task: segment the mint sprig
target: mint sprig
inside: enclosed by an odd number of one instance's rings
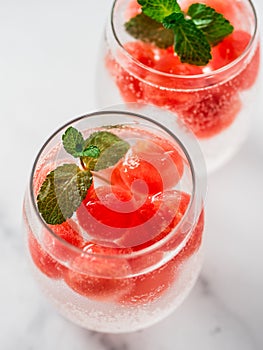
[[[123,157],[130,147],[128,143],[109,131],[99,131],[93,133],[85,140],[82,134],[75,128],[69,127],[62,136],[62,142],[65,150],[75,158],[80,158],[80,167],[76,164],[72,163],[60,165],[49,173],[42,184],[37,197],[37,205],[40,213],[47,224],[53,225],[62,223],[72,216],[86,196],[89,189],[93,181],[93,170],[98,171],[114,165]]]
[[[199,66],[203,66],[207,64],[211,58],[211,46],[215,46],[227,36],[232,33],[234,28],[224,16],[205,4],[196,3],[191,5],[186,13],[181,10],[180,6],[176,0],[137,0],[142,7],[142,13],[130,19],[125,25],[126,31],[135,38],[146,42],[150,42],[161,48],[166,48],[173,45],[176,53],[180,58],[183,63],[193,64]]]

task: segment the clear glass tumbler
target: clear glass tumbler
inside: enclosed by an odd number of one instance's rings
[[[171,47],[161,49],[150,43],[146,43],[132,37],[126,32],[124,24],[132,17],[140,13],[141,9],[136,0],[116,0],[113,5],[110,17],[107,23],[98,65],[97,78],[97,101],[99,108],[114,104],[134,102],[151,104],[174,112],[191,129],[198,139],[206,161],[208,172],[215,170],[234,155],[248,135],[250,121],[254,114],[255,102],[258,97],[258,89],[256,82],[258,74],[260,58],[259,39],[256,13],[251,0],[234,0],[230,2],[224,2],[220,0],[201,0],[200,2],[209,5],[225,16],[234,25],[234,31],[220,43],[212,48],[212,58],[208,65],[201,67],[181,63]],[[179,0],[181,7],[187,9],[190,4],[197,1]]]
[[[141,105],[137,113],[119,109],[92,113],[76,119],[57,130],[46,142],[38,154],[34,163],[28,188],[25,195],[23,214],[27,248],[30,266],[42,290],[60,313],[73,322],[83,327],[96,331],[118,333],[139,330],[158,322],[174,310],[184,300],[196,281],[202,264],[202,240],[204,224],[203,206],[206,189],[206,173],[203,157],[196,140],[180,121],[168,116],[169,112]],[[94,157],[80,152],[89,150],[100,151]],[[67,210],[75,202],[73,213]]]

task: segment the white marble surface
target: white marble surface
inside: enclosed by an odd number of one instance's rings
[[[1,239],[0,258],[0,350],[49,350],[53,349],[74,350],[96,349],[101,350],[168,350],[172,349],[189,350],[263,350],[263,231],[262,227],[263,199],[263,98],[262,91],[250,136],[236,157],[222,169],[210,177],[207,201],[206,260],[198,283],[185,303],[172,315],[162,322],[142,332],[120,335],[103,335],[81,329],[65,320],[56,313],[41,295],[30,274],[24,257],[21,218],[22,199],[32,163],[39,148],[50,133],[67,120],[95,109],[94,88],[96,59],[104,22],[112,2],[108,0],[58,0],[54,1],[12,0],[0,0],[0,116],[1,120],[0,135],[1,178],[0,185],[0,235]],[[263,14],[263,4],[261,0],[254,0],[260,19]]]

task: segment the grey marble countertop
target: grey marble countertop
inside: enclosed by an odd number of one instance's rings
[[[1,39],[0,72],[0,116],[1,120],[0,137],[1,174],[0,189],[0,235],[1,239],[0,270],[0,350],[52,350],[56,349],[71,350],[131,350],[175,350],[258,350],[263,349],[263,253],[263,226],[261,222],[263,210],[262,200],[263,196],[263,99],[262,88],[256,115],[252,116],[252,128],[249,138],[235,158],[208,179],[208,193],[206,207],[206,257],[200,278],[189,297],[178,310],[165,320],[146,330],[130,334],[114,335],[99,334],[82,329],[70,323],[57,314],[40,293],[31,276],[25,259],[21,218],[23,196],[34,158],[41,145],[52,132],[66,121],[95,109],[95,95],[94,86],[96,78],[95,67],[105,20],[111,4],[109,0],[90,1],[78,0],[36,1],[0,0],[0,35]],[[263,14],[263,3],[259,0],[254,0],[260,19]]]

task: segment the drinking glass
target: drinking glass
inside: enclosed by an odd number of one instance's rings
[[[169,116],[169,112],[148,106],[138,106],[137,112],[118,108],[91,113],[75,119],[63,126],[48,138],[36,157],[24,201],[23,215],[29,264],[40,288],[49,300],[64,317],[85,328],[97,331],[114,333],[129,332],[145,328],[164,318],[180,305],[193,287],[200,271],[202,263],[204,219],[204,198],[206,190],[206,176],[205,163],[198,144],[190,131],[177,119]],[[82,168],[83,163],[66,152],[64,146],[64,136],[69,128],[77,129],[82,134],[84,139],[95,140],[94,135],[112,135],[119,140],[116,144],[109,144],[100,154],[92,171],[92,183],[73,215],[68,215],[62,223],[47,223],[38,203],[40,194],[49,190],[45,180],[53,175],[54,192],[58,198],[64,194],[64,188],[54,170],[65,165]],[[59,202],[58,207],[52,208],[64,212],[65,202]],[[124,142],[128,147],[124,153],[120,153]]]
[[[115,0],[107,23],[98,64],[97,77],[97,102],[99,107],[109,106],[113,104],[135,102],[151,104],[174,112],[193,132],[198,139],[206,161],[208,173],[221,166],[236,153],[248,135],[250,122],[255,112],[256,100],[259,96],[258,92],[257,79],[260,59],[259,38],[256,13],[252,2],[248,0],[234,0],[230,2],[225,2],[218,0],[201,0],[200,2],[212,7],[226,17],[234,27],[234,31],[220,43],[212,48],[212,58],[207,66],[201,67],[180,63],[171,46],[167,49],[161,49],[150,43],[146,43],[133,38],[126,32],[124,24],[132,17],[141,12],[136,0]],[[187,9],[190,4],[197,1],[185,1],[177,1],[182,7]]]

